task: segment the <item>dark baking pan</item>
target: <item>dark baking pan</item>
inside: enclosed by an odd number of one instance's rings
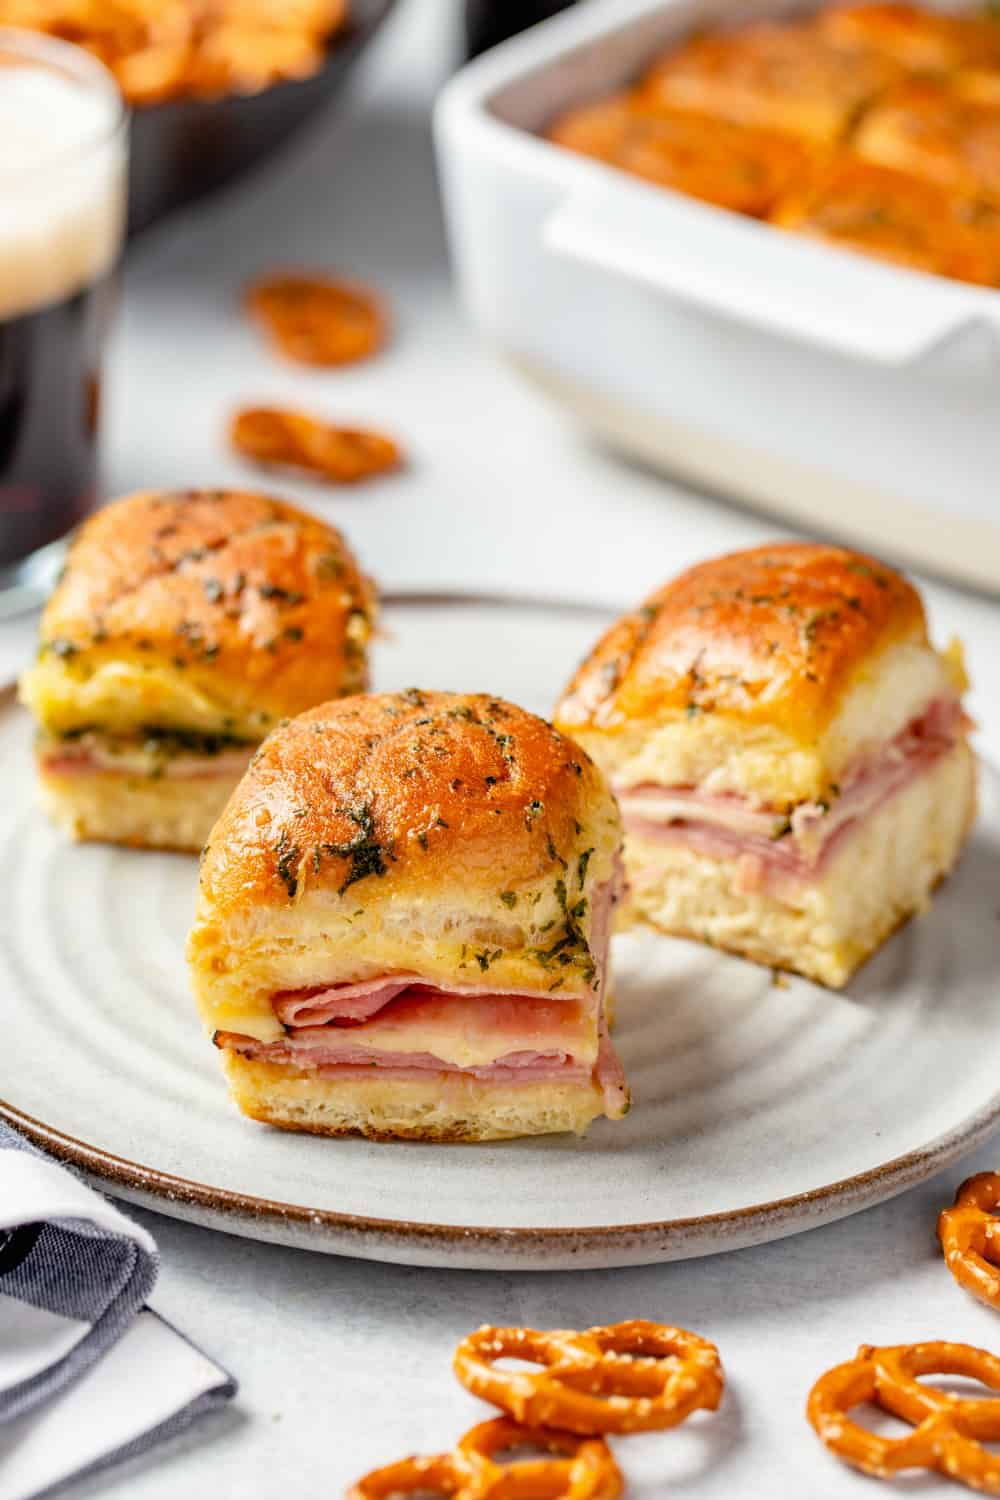
[[[260,161],[330,100],[364,47],[391,8],[394,0],[351,0],[351,21],[333,40],[326,63],[318,74],[303,80],[279,84],[257,94],[207,100],[183,99],[135,111],[132,124],[129,197],[129,232],[135,234],[177,208],[213,191]]]

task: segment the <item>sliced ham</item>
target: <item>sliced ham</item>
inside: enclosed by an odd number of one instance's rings
[[[309,1028],[279,1042],[263,1043],[234,1033],[218,1032],[214,1038],[216,1045],[255,1060],[273,1062],[337,1078],[370,1078],[375,1070],[399,1080],[425,1079],[429,1073],[476,1078],[478,1082],[510,1085],[548,1083],[586,1084],[592,1077],[603,1090],[607,1115],[617,1119],[627,1110],[628,1092],[623,1069],[602,1019],[598,1056],[595,1066],[578,1063],[567,1053],[523,1050],[496,1058],[492,1063],[462,1069],[430,1053],[379,1053],[377,1057],[357,1046],[334,1041],[326,1028]]]
[[[296,991],[281,992],[272,997],[272,1005],[279,1020],[287,1027],[303,1027],[364,1021],[373,1016],[399,994],[418,981],[418,976],[412,974],[394,975],[353,983],[314,987]]]
[[[608,1032],[606,1019],[602,1013],[600,1020],[599,1049],[594,1075],[604,1094],[606,1112],[610,1118],[619,1118],[628,1111],[629,1093],[623,1067]]]
[[[215,778],[230,781],[241,776],[246,769],[255,747],[251,745],[234,747],[211,755],[181,753],[169,756],[145,750],[137,744],[134,748],[111,747],[93,735],[84,739],[58,743],[39,751],[39,762],[50,774],[79,775],[119,774],[146,777],[155,776],[173,780],[201,780]]]
[[[289,1028],[285,1038],[275,1044],[304,1057],[333,1048],[380,1060],[390,1054],[426,1052],[458,1066],[480,1067],[513,1052],[564,1053],[592,1063],[597,1053],[598,1025],[596,994],[584,999],[479,993],[458,995],[437,990],[430,986],[412,985],[387,1003],[369,1019],[348,1024],[333,1022]]]
[[[416,975],[390,975],[374,980],[277,993],[272,999],[272,1005],[280,1021],[287,1027],[300,1027],[330,1024],[347,1025],[370,1020],[404,992],[426,996],[455,997],[496,1000],[525,998],[536,1001],[540,998],[536,992],[526,995],[524,991],[499,987],[485,991],[481,985],[450,985],[445,989],[424,982]]]
[[[566,1053],[524,1050],[511,1053],[479,1066],[461,1068],[433,1054],[424,1052],[380,1052],[376,1055],[362,1047],[333,1040],[323,1028],[309,1028],[292,1038],[270,1043],[261,1043],[234,1033],[220,1032],[215,1036],[216,1045],[257,1060],[290,1064],[297,1067],[323,1071],[353,1067],[369,1077],[375,1068],[399,1075],[402,1071],[422,1077],[429,1072],[463,1074],[484,1081],[537,1081],[541,1078],[583,1082],[589,1075],[591,1068],[573,1062]]]
[[[709,857],[738,861],[737,878],[741,890],[758,888],[772,874],[806,880],[819,874],[852,829],[951,750],[964,720],[959,701],[941,698],[874,755],[865,756],[846,771],[833,805],[802,803],[789,816],[776,809],[759,808],[735,795],[706,795],[693,788],[667,788],[645,785],[617,789],[627,832],[651,841],[685,846]]]
[[[650,784],[628,787],[619,784],[614,787],[625,820],[640,820],[647,824],[665,825],[695,823],[716,829],[732,838],[755,837],[769,839],[775,837],[787,819],[779,811],[757,808],[736,794],[705,794],[692,787],[660,787]]]
[[[606,960],[613,904],[620,894],[623,876],[619,865],[612,878],[594,893],[591,943],[598,975],[597,987],[584,996],[459,985],[437,987],[415,974],[399,974],[275,993],[271,1003],[287,1034],[277,1041],[265,1042],[234,1032],[216,1032],[215,1044],[249,1058],[339,1078],[371,1077],[374,1068],[397,1079],[427,1078],[428,1073],[470,1077],[484,1083],[509,1084],[570,1083],[584,1086],[593,1081],[603,1090],[608,1114],[620,1117],[628,1103],[623,1071],[609,1038],[603,1012]]]

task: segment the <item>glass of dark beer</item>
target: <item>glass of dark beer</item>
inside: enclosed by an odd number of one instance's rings
[[[112,306],[114,272],[124,235],[128,116],[113,78],[98,61],[76,47],[34,33],[0,29],[0,566],[18,563],[71,529],[97,503],[101,352]]]

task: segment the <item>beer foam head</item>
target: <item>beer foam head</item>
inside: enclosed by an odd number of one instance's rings
[[[0,292],[0,316],[9,317],[36,310],[75,294],[111,269],[120,243],[125,201],[125,135],[123,107],[111,77],[91,58],[64,44],[0,31]]]

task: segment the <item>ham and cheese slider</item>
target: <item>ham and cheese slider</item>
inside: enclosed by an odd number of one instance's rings
[[[811,23],[761,22],[695,36],[658,60],[638,87],[637,99],[647,107],[691,111],[744,125],[787,134],[819,147],[830,147],[846,137],[859,112],[901,76],[902,70],[893,58],[860,46],[844,45]]]
[[[1000,203],[1000,110],[988,91],[974,84],[971,88],[960,78],[953,83],[916,78],[890,92],[861,120],[851,148],[864,159],[889,167],[973,200],[969,209],[969,222],[975,223],[976,199],[995,206]],[[989,77],[989,70],[972,70],[972,79]]]
[[[939,185],[843,152],[818,161],[771,211],[771,223],[825,242],[829,245],[870,255],[917,270],[990,286],[1000,285],[1000,206],[975,200]]]
[[[1000,19],[986,7],[955,13],[927,9],[894,0],[877,0],[873,3],[837,5],[819,13],[816,23],[821,34],[838,46],[871,51],[889,57],[909,70],[921,74],[946,74],[965,66],[1000,66]]]
[[[621,817],[604,778],[579,747],[538,717],[490,696],[411,691],[325,703],[279,728],[266,740],[211,835],[202,864],[197,914],[188,949],[195,997],[223,1061],[235,1101],[251,1117],[293,1130],[442,1141],[490,1139],[584,1129],[598,1115],[623,1116],[629,1099],[607,1031],[604,1010],[609,931],[620,880]]]
[[[723,118],[647,106],[632,93],[574,108],[560,116],[547,130],[547,138],[554,144],[597,159],[649,181],[734,211],[764,217],[806,170],[810,157],[806,147],[792,136],[735,124]]]
[[[840,987],[896,926],[925,905],[935,885],[956,863],[975,813],[975,774],[960,696],[966,685],[958,646],[941,655],[929,642],[920,596],[902,576],[874,559],[833,546],[788,543],[733,554],[689,569],[612,627],[578,671],[555,715],[557,725],[577,738],[611,779],[622,809],[626,831],[626,865],[635,913],[657,927]]]
[[[135,494],[103,508],[81,528],[72,546],[64,573],[43,615],[37,659],[20,680],[21,696],[37,720],[36,762],[42,797],[52,816],[76,837],[158,848],[198,851],[258,744],[277,722],[318,702],[364,689],[374,595],[339,534],[325,523],[275,499],[241,492],[201,490]]]

